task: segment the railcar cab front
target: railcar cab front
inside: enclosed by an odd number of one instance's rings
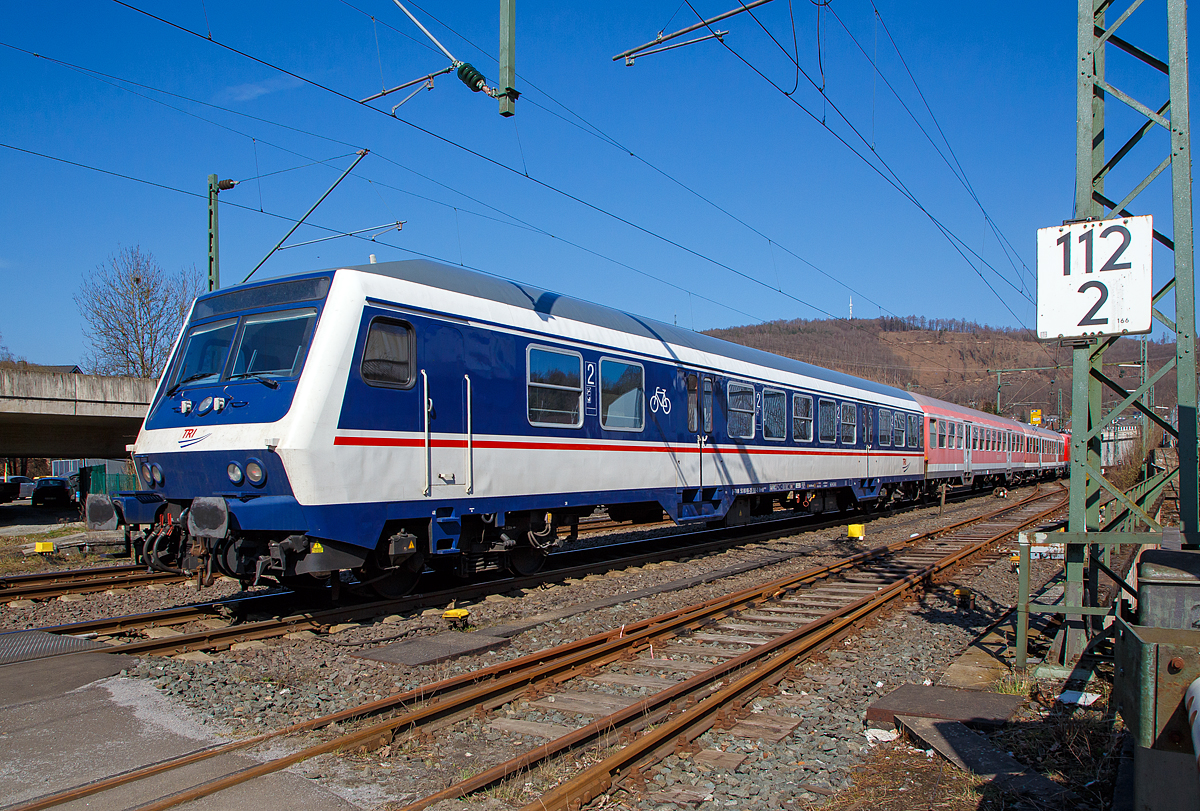
[[[87,510],[89,527],[127,526],[135,554],[162,570],[199,572],[204,581],[222,573],[248,580],[261,573],[260,561],[268,558],[269,539],[306,529],[284,462],[276,451],[279,441],[263,434],[278,432],[261,426],[282,424],[292,408],[332,283],[332,273],[320,273],[211,293],[196,300],[155,394],[132,456],[142,490],[108,496],[89,495]],[[231,499],[239,505],[235,517],[226,506]]]

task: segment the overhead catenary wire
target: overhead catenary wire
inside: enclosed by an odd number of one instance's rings
[[[825,4],[851,40],[872,66],[874,76],[882,79],[890,91],[945,163],[979,208],[990,228],[1001,244],[1005,254],[1019,277],[1020,271],[1013,262],[1013,257],[1017,257],[1023,269],[1032,277],[1032,273],[990,215],[977,194],[926,97],[881,15],[873,5],[875,21],[882,27],[939,134],[949,154],[948,159],[903,98],[879,68],[877,57],[868,56],[864,48],[832,6]]]
[[[691,295],[691,291],[626,263],[536,226],[486,202],[424,174],[377,151],[375,157],[415,176],[501,215],[495,217],[455,205],[381,181],[359,176],[355,177],[371,184],[373,188],[379,186],[458,212],[468,213],[476,217],[543,235],[595,257],[607,261]],[[248,138],[252,136],[173,105],[167,105],[152,97],[126,88],[120,83],[125,82],[141,88],[228,113],[340,145],[356,146],[348,142],[221,106],[195,99],[121,77],[101,73],[95,70],[29,51],[4,43],[0,45],[59,65],[93,77],[102,77],[101,81],[155,103],[161,104],[167,108],[201,120]],[[699,296],[704,300],[748,318],[752,321],[763,323],[763,319],[708,297]],[[327,165],[332,161],[355,154],[351,152],[324,160],[312,160],[304,166],[323,164]],[[109,173],[115,176],[169,189],[164,186],[117,173]],[[253,211],[257,210],[225,200],[224,205]],[[301,157],[308,157],[301,153],[271,144],[280,149]],[[407,248],[399,248],[413,254],[438,259]],[[74,162],[64,161],[85,168],[92,168],[96,171],[106,171]],[[294,220],[264,211],[260,207],[259,212],[274,216],[280,216],[290,222]],[[292,171],[298,167],[284,171]],[[42,153],[29,153],[37,155]]]
[[[532,99],[527,97],[529,103],[559,118],[565,122],[574,124],[582,130],[619,149],[690,193],[750,230],[767,241],[769,246],[774,244],[799,261],[856,295],[873,304],[881,310],[893,315],[899,315],[861,291],[854,288],[847,284],[840,278],[829,273],[805,258],[800,256],[786,246],[779,243],[759,230],[676,178],[632,151],[579,115],[530,82],[522,76],[523,81],[560,107],[579,120],[582,124],[575,124],[562,116],[555,113]],[[495,57],[489,52],[460,33],[433,14],[419,6],[414,2],[410,2],[414,7],[461,39],[476,50],[494,61]],[[676,33],[669,37],[661,38],[664,42],[675,37],[699,29],[692,27]],[[743,3],[743,8],[747,11],[770,0],[763,0],[763,2],[754,2],[747,5]],[[774,291],[786,296],[781,287],[772,287],[754,279],[758,283]],[[339,0],[345,5],[358,11],[365,16],[371,16],[345,0]],[[936,362],[906,347],[899,347],[928,361]],[[829,312],[818,308],[814,308],[831,318],[838,320],[844,320]],[[797,82],[801,70],[797,59],[792,59],[796,63],[797,75]],[[822,0],[817,6],[827,4],[828,0]],[[794,38],[795,38],[794,15],[792,16]],[[1010,313],[1019,321],[1021,320],[1010,309]],[[947,366],[945,371],[952,371]],[[687,4],[686,0],[681,6]],[[710,23],[715,21],[709,19]],[[736,11],[732,13],[741,13]]]
[[[713,200],[633,151],[623,144],[531,82],[524,75],[520,75],[523,83],[532,88],[576,119],[577,123],[539,103],[531,96],[522,96],[528,103],[591,135],[622,152],[752,232],[841,287],[893,315],[899,315],[864,292],[849,285],[842,278],[826,271],[722,206]],[[433,14],[414,3],[409,3],[480,53],[495,61],[494,55],[453,28]],[[345,0],[339,1],[367,17],[371,16]],[[680,8],[685,4],[681,1]]]
[[[412,128],[507,171],[525,177],[539,186],[568,198],[584,206],[713,264],[835,320],[849,323],[860,329],[861,327],[822,308],[781,289],[773,287],[750,275],[654,232],[552,185],[432,131],[401,118],[390,116]],[[208,40],[220,47],[262,65],[276,70],[346,100],[361,104],[358,100],[327,86],[215,40]],[[196,37],[206,39],[194,31],[119,0],[114,0],[117,4]],[[908,347],[900,346],[904,350],[929,362],[935,361]],[[362,105],[375,112],[387,115],[384,111],[369,106]]]
[[[729,51],[777,90],[812,117],[883,178],[931,220],[940,231],[954,244],[962,247],[957,251],[962,255],[964,249],[978,259],[1016,292],[1032,304],[1033,300],[1023,290],[1009,281],[930,212],[900,178],[898,174],[873,146],[869,140],[828,96],[823,81],[820,85],[811,77],[754,14],[750,12],[751,17],[775,44],[789,61],[793,61],[800,72],[864,145],[886,172],[873,164],[866,154],[859,152],[830,128],[823,118],[819,119],[785,90],[758,69],[727,43],[721,42]],[[1020,323],[1019,318],[1001,298],[1002,303]],[[688,2],[694,13],[699,14]],[[749,12],[751,7],[742,5]]]
[[[218,40],[210,40],[197,32],[120,0],[111,0],[117,4],[183,32],[211,43],[261,65],[278,71],[345,100],[394,119],[441,142],[474,156],[498,168],[524,178],[544,189],[560,195],[597,213],[615,220],[642,233],[731,272],[747,280],[773,290],[798,303],[832,318],[839,318],[829,311],[785,291],[777,290],[748,274],[663,235],[657,233],[628,219],[531,175],[440,134],[407,120],[392,116],[386,112],[370,106],[338,90],[252,55]]]
[[[883,169],[854,147],[821,118],[783,90],[780,86],[726,42],[722,41],[722,45],[739,60],[825,129],[904,197],[914,204],[935,226],[978,276],[1010,315],[1032,335],[1034,333],[1015,312],[982,273],[968,257],[968,253],[974,256],[1020,295],[1032,304],[1033,300],[1022,290],[1016,287],[928,210],[907,187],[887,162],[875,150],[870,150],[871,155],[879,161]],[[805,71],[801,67],[801,72],[857,137],[869,148],[867,139]],[[689,1],[685,0],[697,17],[703,19]],[[1043,352],[1050,356],[1045,347],[1041,347]]]
[[[207,195],[68,159],[0,142],[0,147],[28,155],[72,166],[186,196],[207,201]],[[765,325],[766,320],[735,307],[658,277],[638,268],[602,255],[588,248],[576,245],[566,240],[561,240],[566,243],[677,290]],[[384,245],[415,256],[449,264],[457,264],[443,257],[419,251],[409,247],[385,242],[311,222],[304,222],[307,226],[340,236],[353,238]],[[269,211],[264,211],[232,201],[223,201],[221,205],[259,214],[290,223],[301,222],[295,218]],[[463,264],[465,268],[502,280],[522,284],[527,283],[479,267]]]
[[[397,120],[409,127],[450,146],[476,157],[498,168],[526,178],[540,187],[557,194],[705,261],[713,264],[835,320],[846,321],[833,313],[783,290],[775,288],[746,273],[705,255],[678,242],[655,232],[555,186],[532,175],[528,175],[500,161],[424,127],[362,103],[358,100],[333,88],[214,39],[210,39],[186,27],[120,0],[113,0],[114,3],[180,31],[211,43],[251,61],[296,79],[308,85]],[[913,354],[924,357],[912,350],[904,348]],[[926,357],[927,361],[937,363]],[[879,168],[872,166],[878,173]]]

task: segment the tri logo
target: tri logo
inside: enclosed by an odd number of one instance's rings
[[[185,428],[178,442],[180,448],[186,448],[198,443],[211,436],[211,432],[201,435],[197,435],[197,428]]]

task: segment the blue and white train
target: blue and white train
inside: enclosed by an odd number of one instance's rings
[[[658,521],[664,512],[678,523],[741,523],[780,504],[815,513],[929,494],[940,481],[970,481],[965,471],[941,464],[936,478],[928,473],[925,436],[937,436],[921,402],[904,391],[486,275],[420,260],[339,268],[216,291],[195,301],[132,452],[143,490],[114,497],[89,496],[86,515],[93,528],[128,526],[139,552],[156,569],[197,572],[202,582],[223,573],[249,583],[265,577],[296,586],[325,584],[347,570],[386,597],[408,592],[427,566],[468,576],[488,568],[535,572],[550,549],[576,533],[579,519],[603,504],[613,520]]]

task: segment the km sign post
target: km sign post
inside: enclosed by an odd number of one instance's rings
[[[1040,340],[1059,340],[1148,333],[1152,330],[1152,216],[1140,216],[1078,222],[1037,230],[1037,333]]]

